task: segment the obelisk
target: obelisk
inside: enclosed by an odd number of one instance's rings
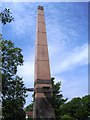
[[[54,108],[53,110],[52,104],[53,100],[52,102],[52,87],[51,82],[50,69],[49,60],[48,51],[48,47],[46,33],[45,23],[44,16],[44,8],[42,6],[38,6],[38,14],[37,19],[36,36],[36,42],[35,59],[35,65],[34,82],[34,89],[35,99],[34,103],[33,116],[34,120],[45,120],[49,119],[51,120],[55,119]]]

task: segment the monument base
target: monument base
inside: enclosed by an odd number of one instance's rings
[[[53,100],[52,102],[52,97],[47,97],[49,98],[36,98],[35,101],[33,112],[33,119],[36,120],[55,120],[55,116],[53,106],[52,108],[52,104]]]

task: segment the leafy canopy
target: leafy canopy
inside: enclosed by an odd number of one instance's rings
[[[89,115],[90,117],[90,95],[87,95],[81,98],[80,97],[74,98],[70,101],[67,103],[65,103],[62,107],[62,111],[61,109],[62,115],[68,114],[66,115],[69,115],[74,118],[78,120],[87,120],[88,118]]]
[[[0,14],[0,21],[3,22],[1,23],[5,25],[5,24],[9,23],[15,19],[12,17],[12,12],[11,14],[10,9],[5,8],[4,11],[3,10]]]
[[[25,113],[23,109],[25,102],[25,98],[27,97],[26,90],[26,89],[22,80],[23,79],[18,76],[17,75],[17,67],[23,65],[23,56],[21,52],[22,52],[21,49],[14,46],[14,43],[9,40],[4,40],[2,39],[1,43],[2,47],[2,53],[1,51],[2,60],[2,72],[1,70],[2,74],[2,110],[3,116],[2,120],[15,120],[13,119],[17,120],[21,120],[19,119],[25,120]]]

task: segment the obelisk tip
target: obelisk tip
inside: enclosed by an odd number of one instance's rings
[[[39,11],[40,10],[44,10],[44,7],[42,6],[38,6]]]

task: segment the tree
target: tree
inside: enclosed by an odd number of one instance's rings
[[[23,106],[25,102],[25,100],[26,94],[25,96],[25,92],[24,88],[25,89],[22,79],[20,81],[20,79],[17,75],[14,81],[14,79],[13,79],[7,82],[7,89],[6,93],[7,91],[7,96],[3,99],[3,103],[2,105],[3,109],[1,110],[3,110],[3,114],[4,120],[8,120],[8,119],[12,120],[16,119],[14,120],[21,120],[19,119],[25,120],[25,115],[26,117],[24,110],[23,111]]]
[[[2,23],[3,24],[9,23],[15,19],[12,17],[12,12],[11,14],[10,9],[5,8],[3,12],[0,13],[0,20]]]
[[[21,53],[21,49],[14,46],[14,42],[13,44],[9,39],[9,41],[7,40],[3,40],[1,33],[0,35],[0,64],[1,62],[0,67],[2,66],[2,69],[0,68],[1,69],[0,74],[1,72],[0,76],[2,73],[2,111],[3,115],[2,120],[25,120],[25,115],[26,117],[25,110],[24,112],[23,107],[25,103],[25,97],[27,97],[26,93],[26,89],[22,80],[22,78],[20,78],[20,77],[16,75],[17,71],[17,66],[19,65],[23,65],[23,57]],[[0,12],[0,20],[4,25],[8,23],[9,23],[14,20],[14,19],[11,15],[10,9],[5,8],[3,12]],[[1,58],[2,55],[2,60]]]
[[[87,110],[89,113],[90,116],[90,95],[85,95],[87,96],[82,97],[82,103],[86,111]]]
[[[76,115],[76,111],[79,107],[80,109],[81,103],[81,98],[77,97],[79,98],[74,98],[69,102],[63,105],[62,109],[62,113],[63,115],[66,114],[70,115],[72,117],[77,119]]]
[[[62,116],[65,114],[69,115],[74,118],[78,120],[87,120],[88,118],[89,115],[90,117],[90,95],[87,95],[81,98],[80,97],[74,98],[70,101],[69,102],[64,104],[62,107]]]
[[[63,116],[62,116],[60,120],[76,120],[68,115],[65,115]]]
[[[3,117],[2,120],[21,120],[19,119],[25,120],[25,113],[23,109],[23,107],[25,103],[25,97],[27,97],[26,93],[26,89],[22,80],[22,78],[20,78],[20,77],[16,75],[17,71],[17,66],[19,65],[23,65],[23,57],[21,53],[21,49],[14,46],[14,42],[13,44],[10,40],[3,40],[3,38],[1,42],[2,48],[2,53],[1,51],[2,59],[2,72],[1,70],[2,74],[2,113]]]
[[[32,103],[28,105],[25,109],[25,111],[29,112],[27,111],[33,111],[33,101]]]
[[[90,117],[90,95],[85,95],[87,96],[82,97],[81,101],[82,105],[76,112],[76,115],[79,120],[87,120],[88,118],[89,115]]]
[[[55,111],[55,114],[56,120],[60,120],[61,118],[61,108],[63,104],[67,101],[67,97],[66,99],[64,99],[62,94],[61,93],[61,82],[59,82],[55,83],[54,79],[56,78],[51,78],[52,87],[53,91],[53,107]]]

